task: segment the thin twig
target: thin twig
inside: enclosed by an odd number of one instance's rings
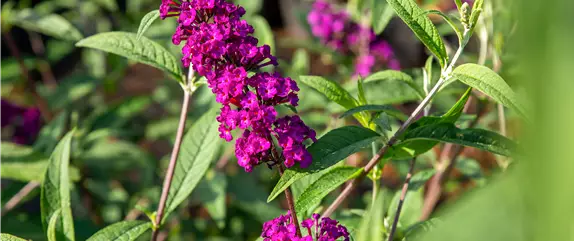
[[[400,198],[391,228],[388,239],[388,241],[392,241],[395,233],[402,208],[410,182],[410,180],[413,174],[414,167],[416,162],[416,158],[413,158],[410,162],[410,166],[403,186]]]
[[[8,201],[2,209],[1,214],[1,216],[3,216],[14,208],[32,191],[39,186],[39,182],[30,182],[24,186],[21,190]]]
[[[159,228],[161,224],[171,184],[175,171],[175,169],[182,141],[186,122],[190,99],[191,94],[189,90],[184,90],[184,96],[183,101],[178,128],[175,141],[171,155],[169,164],[163,185],[162,192],[156,216],[155,225],[151,240],[154,241],[156,240],[159,233]],[[191,77],[193,76],[193,70],[190,68],[187,82],[191,81]]]
[[[47,103],[37,92],[35,84],[29,73],[28,69],[20,54],[20,52],[10,32],[8,31],[2,34],[9,49],[12,55],[17,61],[19,65],[22,75],[26,78],[27,82],[26,84],[34,98],[42,115],[46,121],[50,121],[53,117],[50,111]]]
[[[437,92],[441,88],[445,81],[442,77],[425,98],[413,112],[411,115],[387,142],[372,158],[367,164],[359,176],[351,181],[344,189],[335,200],[325,211],[322,216],[327,217],[331,215],[365,176],[377,165],[378,161],[382,158],[389,148],[395,144],[399,136],[401,136],[408,126],[417,119],[419,115]]]
[[[40,60],[38,64],[38,67],[42,76],[42,79],[45,85],[51,88],[55,87],[57,84],[57,82],[49,63],[46,59],[45,54],[45,47],[40,35],[34,32],[27,31],[28,33],[33,52]]]
[[[292,219],[292,221],[296,228],[296,232],[298,237],[301,237],[301,233],[297,216],[297,212],[296,214],[294,199],[292,194],[290,188],[286,188],[284,192],[286,197],[289,209]],[[278,168],[280,175],[283,175],[284,171],[283,164],[279,163],[281,164],[278,164]]]

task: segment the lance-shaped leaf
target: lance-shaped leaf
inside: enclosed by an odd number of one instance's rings
[[[152,227],[152,223],[144,221],[123,221],[108,226],[100,230],[89,238],[87,241],[131,241],[135,240],[144,233]]]
[[[464,64],[459,66],[453,71],[452,75],[462,82],[485,93],[496,101],[513,110],[524,117],[526,117],[525,113],[518,101],[514,92],[500,76],[487,67],[475,64]]]
[[[384,5],[384,1],[379,1],[375,0],[373,1],[372,2],[372,9],[373,13],[371,17],[371,21],[373,29],[377,35],[383,32],[386,27],[394,15],[394,11],[393,8],[385,4]]]
[[[0,236],[0,240],[3,241],[26,241],[28,240],[9,234],[5,233],[1,233]]]
[[[330,100],[348,109],[352,108],[357,106],[357,100],[354,99],[349,92],[344,89],[337,83],[319,76],[300,76],[299,80],[305,84],[313,88],[319,92],[323,94]]]
[[[497,154],[507,156],[511,156],[516,147],[515,143],[509,139],[492,131],[471,128],[467,129],[460,129],[451,123],[438,123],[427,125],[408,131],[403,137],[403,143],[419,140],[430,140],[450,143],[478,148],[484,150]]]
[[[453,105],[449,111],[440,117],[423,117],[410,125],[407,129],[405,133],[407,133],[422,126],[440,123],[455,123],[459,119],[470,96],[472,88],[468,88],[461,98]],[[391,147],[384,157],[392,157],[398,159],[410,158],[428,151],[440,142],[431,140],[414,140],[412,141],[399,143]],[[402,139],[404,135],[398,138]]]
[[[144,35],[147,30],[155,20],[159,18],[159,10],[153,10],[146,14],[142,19],[138,28],[136,39],[138,40]]]
[[[384,215],[384,192],[380,192],[377,196],[374,202],[370,204],[362,218],[358,229],[355,234],[353,234],[357,241],[383,241],[383,227],[384,223],[383,219]]]
[[[331,131],[320,138],[307,149],[313,157],[313,162],[308,168],[304,169],[293,167],[285,171],[269,196],[267,201],[270,202],[293,183],[301,178],[310,174],[315,173],[330,167],[354,153],[367,146],[378,138],[380,138],[379,134],[369,129],[356,126],[346,126]]]
[[[61,16],[56,14],[52,14],[45,16],[41,16],[37,14],[31,9],[25,9],[16,14],[12,20],[11,18],[11,23],[18,26],[33,32],[38,32],[50,36],[66,40],[76,41],[82,38],[82,35],[71,23]]]
[[[74,131],[67,133],[56,147],[50,158],[43,182],[41,188],[41,205],[42,223],[45,231],[48,227],[48,224],[54,215],[60,214],[58,219],[58,223],[56,227],[56,234],[57,240],[75,240],[73,219],[70,204],[70,190],[69,165],[72,139]]]
[[[303,213],[313,206],[320,204],[321,200],[332,191],[347,181],[358,176],[362,172],[361,168],[345,166],[336,167],[329,171],[323,175],[317,180],[305,189],[305,190],[299,197],[295,205],[296,213]]]
[[[55,211],[50,220],[48,224],[47,233],[47,235],[48,241],[57,241],[56,228],[57,222],[58,224],[58,218],[59,220],[61,214],[61,210],[59,209]]]
[[[405,120],[409,117],[404,114],[395,108],[389,105],[362,105],[348,110],[342,114],[339,118],[344,118],[348,116],[353,115],[357,113],[368,111],[377,112],[384,112],[392,116],[401,120]]]
[[[81,40],[75,45],[78,47],[83,47],[92,48],[119,55],[135,61],[143,63],[160,69],[166,72],[171,76],[178,81],[183,82],[183,72],[180,66],[181,62],[161,45],[143,36],[138,41],[136,33],[120,32],[107,32],[105,33],[100,33]]]
[[[387,1],[397,14],[411,29],[426,47],[439,59],[439,63],[444,67],[448,59],[445,46],[438,31],[432,22],[424,12],[417,4],[414,0],[388,0]]]
[[[171,212],[189,196],[206,172],[217,151],[219,141],[218,128],[219,123],[215,120],[217,113],[217,109],[213,108],[197,120],[184,137],[181,150],[178,157],[174,175],[168,195],[165,214],[162,222],[168,217]]]

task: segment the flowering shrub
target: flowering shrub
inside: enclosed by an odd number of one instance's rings
[[[241,7],[223,0],[198,0],[180,3],[170,0],[163,0],[160,9],[160,18],[177,16],[179,25],[173,36],[173,43],[177,45],[184,41],[186,42],[182,50],[183,56],[182,61],[184,66],[191,67],[198,73],[206,77],[212,91],[216,96],[216,100],[223,105],[221,113],[218,117],[220,137],[229,142],[233,139],[231,131],[238,128],[244,130],[243,134],[236,142],[237,163],[250,173],[255,165],[265,162],[275,163],[282,157],[286,167],[291,167],[298,162],[302,168],[308,167],[312,160],[303,143],[307,139],[315,140],[315,132],[304,124],[298,116],[278,117],[274,107],[278,105],[288,103],[293,106],[297,106],[299,99],[297,95],[298,87],[296,82],[277,73],[272,74],[260,72],[248,77],[248,71],[257,71],[268,65],[277,65],[277,59],[271,54],[269,45],[257,46],[258,40],[250,35],[254,32],[254,28],[241,18],[246,11]],[[276,138],[284,153],[280,156],[273,156],[275,148],[272,137]]]
[[[30,4],[28,0],[2,5],[2,39],[11,56],[2,58],[2,180],[3,230],[33,240],[153,240],[375,241],[467,239],[469,233],[495,234],[493,226],[507,227],[514,222],[495,216],[481,229],[465,215],[466,203],[451,205],[466,190],[495,184],[492,173],[503,176],[499,194],[482,199],[513,203],[503,212],[486,212],[479,198],[467,203],[480,207],[480,217],[511,213],[518,207],[554,206],[550,205],[517,205],[524,195],[516,195],[515,182],[503,182],[513,177],[514,155],[521,150],[511,138],[520,134],[517,122],[532,120],[519,98],[499,73],[512,80],[516,73],[507,66],[517,60],[506,47],[506,38],[513,36],[516,24],[504,1],[434,1],[432,6],[455,6],[446,13],[421,8],[415,0],[356,1],[316,1],[302,9],[281,2],[282,17],[297,12],[296,21],[275,21],[268,8],[273,1],[251,0],[140,0],[118,5],[113,1],[58,1]],[[401,39],[417,37],[420,44],[393,49],[390,44],[406,44]],[[424,59],[398,50],[425,47]],[[443,230],[455,230],[456,225],[468,225],[459,237]],[[408,33],[398,28],[385,32],[385,27],[405,23]],[[400,65],[398,60],[412,60],[412,70]],[[140,9],[153,3],[156,8],[144,15]],[[515,232],[503,238],[486,237],[479,240],[514,239]],[[1,240],[22,240],[15,236],[2,233]],[[282,29],[305,29],[311,36],[288,31]],[[141,18],[140,27],[136,31],[132,20]],[[437,217],[435,211],[439,206],[446,211]],[[521,220],[539,220],[520,214]],[[560,69],[567,61],[548,69]],[[504,25],[493,19],[509,21]],[[474,51],[466,51],[471,42]],[[558,143],[556,149],[568,149]],[[16,27],[27,31],[10,31]]]
[[[348,13],[342,10],[337,10],[329,3],[323,0],[314,1],[313,8],[307,18],[314,36],[320,39],[321,42],[336,51],[342,54],[347,55],[353,54],[357,56],[355,60],[355,71],[354,76],[368,76],[376,65],[385,64],[389,69],[400,70],[400,63],[395,57],[391,46],[385,41],[376,37],[374,32],[368,27],[353,22]]]

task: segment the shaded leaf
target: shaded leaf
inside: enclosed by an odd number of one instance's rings
[[[219,141],[218,128],[219,124],[215,119],[218,110],[215,108],[209,111],[197,120],[184,137],[181,150],[179,154],[176,167],[175,172],[169,192],[166,204],[166,208],[164,218],[162,222],[167,218],[172,211],[188,197],[204,175],[216,153]]]
[[[337,167],[332,169],[328,172],[323,175],[306,189],[299,197],[296,202],[295,207],[297,213],[302,213],[314,206],[319,204],[323,198],[335,189],[347,181],[356,177],[362,172],[361,168],[345,166]]]
[[[267,201],[269,202],[273,200],[294,182],[301,178],[310,174],[318,172],[332,166],[352,154],[362,149],[380,137],[378,133],[366,128],[355,126],[346,126],[331,131],[320,138],[307,149],[313,157],[313,162],[308,168],[304,169],[297,167],[290,168],[285,171],[269,196]]]
[[[383,70],[385,71],[380,71],[373,74],[372,74],[366,78],[365,77],[364,83],[366,84],[367,83],[380,81],[397,80],[405,83],[414,90],[416,91],[420,98],[424,98],[425,94],[423,90],[415,83],[411,76],[407,74],[400,71],[392,70]]]
[[[35,151],[30,147],[7,142],[1,142],[1,148],[0,157],[2,161],[1,175],[3,179],[11,179],[25,182],[34,181],[40,182],[43,180],[49,158],[43,154]],[[75,181],[79,180],[79,171],[73,167],[69,167],[70,179]]]
[[[271,53],[274,54],[275,52],[275,42],[273,33],[269,24],[263,17],[258,15],[255,15],[248,18],[248,22],[252,25],[255,30],[253,34],[253,36],[257,38],[259,41],[259,45],[269,45],[271,49]]]
[[[420,7],[412,0],[386,0],[390,4],[397,14],[411,29],[426,47],[439,59],[439,63],[444,67],[448,59],[445,46],[438,31],[432,22]]]
[[[146,14],[142,19],[138,28],[136,39],[138,40],[142,37],[153,22],[159,18],[159,10],[153,10]]]
[[[123,221],[108,226],[100,230],[88,239],[87,241],[130,241],[137,240],[137,238],[148,230],[152,227],[152,223],[145,221]]]
[[[181,66],[181,62],[161,45],[143,36],[142,35],[138,41],[136,33],[120,32],[108,32],[104,33],[100,33],[81,40],[75,45],[78,47],[84,47],[97,49],[122,56],[132,60],[146,64],[160,69],[166,72],[177,81],[183,82],[184,76]]]
[[[423,195],[423,188],[416,190],[408,190],[405,197],[402,208],[399,218],[398,223],[398,227],[402,230],[404,230],[408,227],[418,222],[421,214],[424,200]],[[394,220],[396,213],[402,190],[398,190],[395,194],[390,206],[388,216],[389,220]]]
[[[377,0],[373,0],[372,3],[372,10],[371,21],[373,29],[377,35],[381,34],[394,16],[394,12],[393,8],[385,4],[384,5],[384,1]]]
[[[56,14],[52,14],[45,16],[41,16],[36,13],[31,9],[24,9],[17,14],[13,15],[12,24],[16,25],[30,31],[37,32],[50,36],[66,40],[77,41],[83,37],[81,33],[67,20],[61,16]]]
[[[383,241],[383,227],[384,205],[384,192],[380,192],[377,196],[374,202],[370,204],[362,218],[357,232],[352,236],[356,237],[356,241]]]
[[[206,175],[204,179],[201,181],[196,190],[200,201],[204,205],[212,219],[216,222],[217,226],[221,229],[225,228],[226,210],[226,198],[227,180],[225,174],[218,172],[214,170],[209,170]]]
[[[64,133],[66,125],[68,118],[68,111],[63,111],[59,113],[59,114],[40,130],[39,134],[34,144],[34,149],[39,151],[45,153],[54,149],[58,142],[58,141]]]
[[[57,212],[61,212],[56,229],[57,240],[75,240],[74,230],[74,226],[70,204],[70,182],[68,169],[70,160],[72,138],[75,131],[67,133],[56,147],[50,158],[44,179],[41,186],[41,205],[42,223],[45,231],[48,227],[48,223]]]

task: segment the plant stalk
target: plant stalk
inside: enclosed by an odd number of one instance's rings
[[[443,85],[452,78],[451,73],[457,61],[460,57],[463,51],[467,41],[460,42],[460,44],[449,65],[441,71],[441,77],[425,98],[421,102],[408,118],[387,142],[371,160],[367,164],[364,168],[362,173],[348,184],[331,205],[326,209],[322,216],[329,217],[348,196],[364,177],[368,174],[384,155],[390,147],[394,145],[410,124],[412,124],[418,117],[427,105],[431,102],[432,98],[436,95]],[[469,30],[465,29],[463,36],[463,40],[469,38]]]
[[[191,93],[189,89],[184,88],[184,95],[180,118],[175,140],[168,167],[164,181],[161,195],[153,230],[151,241],[155,241],[157,239],[159,232],[159,228],[161,225],[168,196],[174,174],[181,145],[185,129],[185,125],[187,118]],[[190,66],[187,81],[188,81],[187,86],[192,85],[191,80],[194,74],[194,72]]]
[[[388,241],[392,241],[394,237],[398,223],[402,208],[410,182],[410,180],[413,174],[414,167],[416,162],[416,158],[413,158],[410,162],[410,166],[403,186],[400,198],[391,228],[388,239]]]
[[[301,233],[297,216],[297,212],[296,214],[294,199],[291,191],[290,188],[286,188],[284,192],[286,197],[289,209],[292,219],[292,221],[296,228],[296,232],[298,237],[301,237]],[[280,175],[283,175],[284,171],[283,164],[278,164],[278,169],[280,173]]]
[[[41,184],[37,182],[32,181],[27,184],[15,195],[6,203],[2,209],[1,214],[1,216],[3,216],[8,212],[14,208],[31,192]]]

